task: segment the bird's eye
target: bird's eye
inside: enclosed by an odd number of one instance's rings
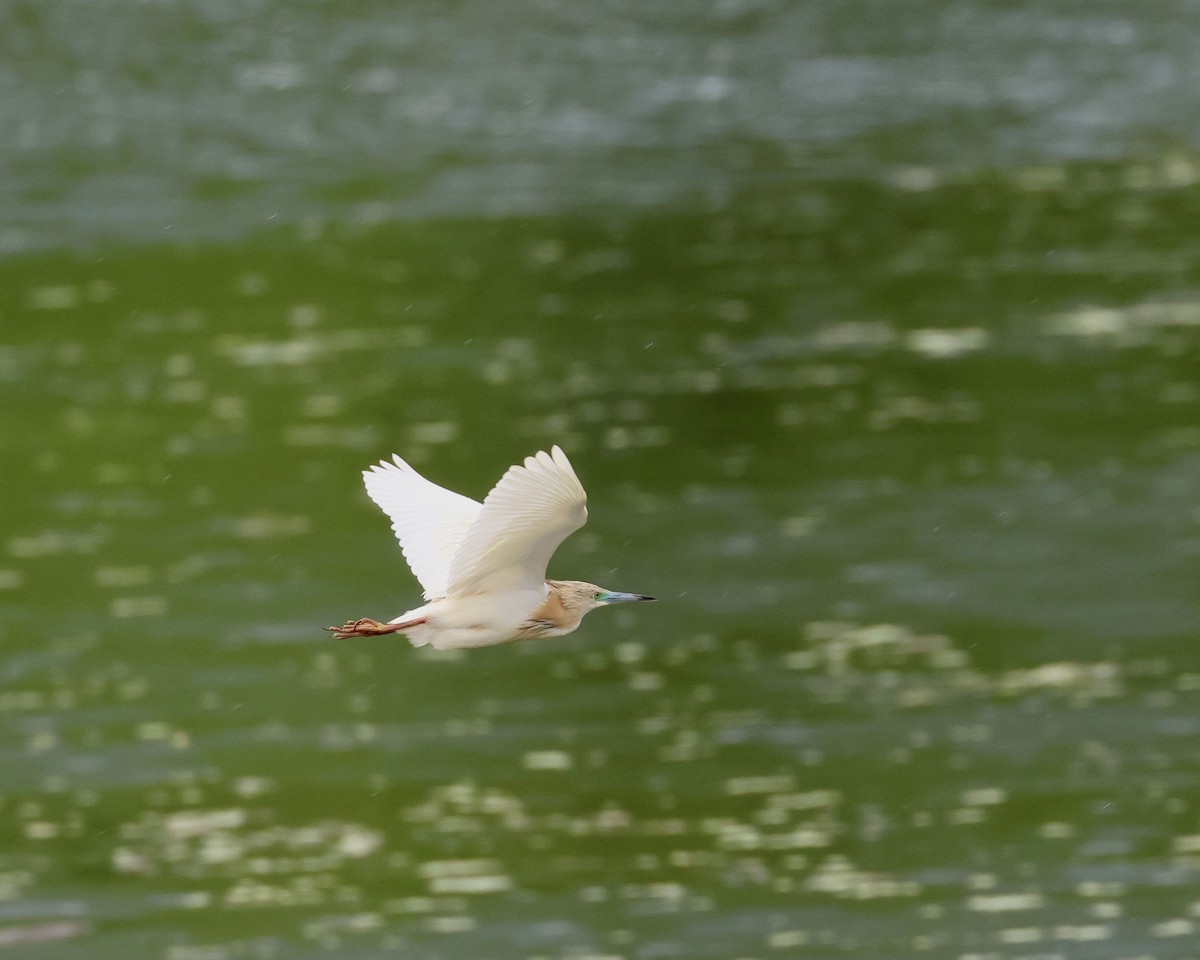
[[[603,595],[603,591],[597,591],[594,596],[594,599],[599,600]]]

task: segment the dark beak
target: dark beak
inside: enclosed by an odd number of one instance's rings
[[[608,592],[603,595],[602,600],[605,604],[646,601],[654,601],[656,598],[644,595],[616,592]]]

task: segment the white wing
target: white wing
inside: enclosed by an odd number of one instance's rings
[[[393,464],[383,461],[362,473],[369,497],[388,515],[407,562],[424,589],[425,600],[446,595],[452,561],[467,531],[481,512],[481,504],[437,485],[423,477],[398,456],[393,456]]]
[[[482,509],[466,535],[450,566],[448,593],[455,596],[542,586],[549,559],[565,538],[586,523],[586,494],[565,454],[557,445],[548,455],[545,451],[525,459],[524,464],[511,467],[485,498]]]

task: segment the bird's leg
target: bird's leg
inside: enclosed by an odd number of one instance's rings
[[[353,621],[348,621],[341,627],[330,626],[325,629],[333,634],[335,638],[340,639],[362,636],[375,636],[401,632],[413,627],[425,624],[427,620],[423,618],[397,623],[384,623],[368,618],[363,618]]]

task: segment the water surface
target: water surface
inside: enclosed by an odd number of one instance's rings
[[[720,3],[691,20],[658,4],[586,20],[563,4],[517,20],[501,6],[328,11],[159,4],[63,32],[61,3],[4,14],[34,79],[15,102],[25,134],[0,150],[13,200],[0,279],[0,459],[6,503],[0,533],[0,951],[36,958],[564,958],[1192,958],[1199,914],[1197,563],[1200,552],[1200,303],[1195,266],[1197,164],[1172,115],[1188,109],[1189,35],[1158,16],[1067,4],[1006,12],[962,4],[930,20],[889,8]],[[597,612],[570,638],[456,654],[413,649],[393,638],[335,644],[319,628],[357,616],[394,617],[419,595],[358,471],[397,451],[436,481],[481,497],[509,463],[558,441],[589,488],[591,522],[556,555],[550,573],[660,596],[660,604]],[[99,110],[135,98],[157,122]],[[136,41],[166,22],[187,26],[177,40]]]

